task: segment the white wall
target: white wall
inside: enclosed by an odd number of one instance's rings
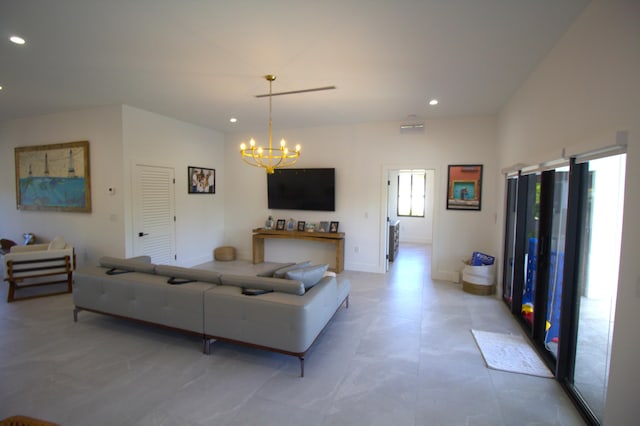
[[[640,193],[636,189],[640,174],[640,2],[632,0],[594,0],[531,75],[500,115],[499,138],[500,167],[506,167],[516,163],[532,163],[560,158],[564,146],[570,154],[615,144],[617,130],[629,130],[623,238],[610,374],[605,412],[605,425],[629,424],[640,416],[640,407],[637,403],[637,396],[640,392],[640,371],[637,362],[640,345],[640,328],[637,324],[640,310],[640,265],[637,260],[640,249]],[[500,195],[504,192],[504,182],[499,182],[497,186]],[[499,227],[502,234],[503,218]]]
[[[113,106],[0,122],[0,235],[18,242],[22,241],[22,232],[32,232],[45,242],[60,234],[75,246],[79,265],[96,262],[101,255],[130,256],[135,233],[132,229],[131,170],[136,161],[175,168],[176,181],[176,223],[178,264],[189,266],[211,260],[213,248],[224,243],[224,150],[223,135],[218,132],[127,106]],[[89,140],[92,201],[92,213],[76,213],[41,211],[16,211],[14,155],[14,148],[20,146],[60,143],[79,140]],[[216,168],[216,195],[187,195],[187,169],[189,165]],[[116,189],[115,195],[108,195],[107,190],[110,186]]]
[[[237,247],[240,257],[251,259],[251,229],[262,226],[267,216],[309,221],[336,220],[340,222],[340,230],[346,232],[345,269],[378,272],[384,272],[384,260],[381,254],[386,243],[384,233],[386,181],[389,170],[404,168],[422,168],[435,170],[435,194],[432,269],[434,278],[458,281],[463,259],[475,250],[488,251],[496,245],[496,199],[495,192],[497,172],[495,155],[496,137],[496,122],[494,117],[474,117],[470,118],[426,120],[424,134],[400,134],[400,122],[373,123],[309,129],[274,130],[274,141],[284,136],[292,143],[301,143],[303,148],[301,157],[296,167],[336,167],[336,211],[330,213],[268,210],[265,171],[241,163],[238,145],[254,136],[259,144],[267,140],[266,129],[260,129],[261,133],[228,135],[226,149],[226,177],[225,240]],[[483,206],[482,212],[449,211],[445,209],[446,179],[446,165],[459,163],[485,164]],[[315,255],[319,248],[310,249],[309,255],[297,244],[287,251],[287,244],[281,242],[277,259],[275,250],[266,245],[266,260],[295,260]],[[311,260],[320,261],[331,257],[326,253]]]
[[[127,256],[133,255],[133,239],[137,238],[137,230],[132,229],[133,214],[132,185],[132,171],[135,164],[170,167],[174,169],[176,182],[175,192],[176,210],[176,248],[178,265],[191,266],[212,260],[212,249],[224,244],[224,138],[222,133],[128,106],[123,106],[124,169],[125,187],[126,235]],[[187,175],[188,165],[216,169],[216,193],[212,195],[204,194],[188,194],[187,190],[190,180]]]
[[[108,196],[105,189],[111,185],[122,187],[122,156],[121,107],[106,107],[81,110],[16,120],[0,123],[0,218],[0,236],[22,243],[22,232],[33,232],[40,241],[49,241],[59,235],[75,246],[78,265],[96,261],[103,253],[124,254],[123,193]],[[92,207],[92,213],[78,213],[43,211],[21,211],[16,209],[14,147],[68,142],[89,140]]]

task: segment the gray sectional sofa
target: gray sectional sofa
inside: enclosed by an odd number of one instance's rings
[[[213,271],[152,264],[148,256],[126,259],[102,257],[100,265],[78,269],[74,276],[74,321],[78,322],[78,313],[84,310],[161,326],[199,336],[203,339],[204,352],[209,354],[211,341],[222,340],[295,356],[300,360],[301,376],[304,376],[304,356],[320,333],[343,303],[348,309],[350,284],[346,278],[325,275],[326,265],[290,264],[257,276],[221,274]]]

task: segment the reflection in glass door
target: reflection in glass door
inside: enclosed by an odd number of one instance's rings
[[[544,339],[544,348],[557,360],[560,324],[565,248],[567,220],[567,214],[569,183],[569,167],[557,168],[553,174],[553,184],[552,207],[550,211],[551,222],[549,231],[548,264],[546,277],[547,287],[547,292]]]
[[[525,220],[524,224],[526,237],[524,247],[524,256],[525,280],[522,292],[521,315],[532,332],[533,327],[535,300],[535,291],[537,275],[537,259],[539,224],[541,180],[541,173],[527,176],[526,191],[526,207]]]

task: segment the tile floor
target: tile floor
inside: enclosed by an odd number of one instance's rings
[[[522,332],[501,301],[491,296],[465,294],[457,284],[431,281],[429,269],[429,246],[403,245],[396,261],[387,275],[345,271],[352,284],[350,309],[341,308],[306,356],[305,378],[300,378],[297,358],[216,342],[209,356],[202,354],[200,339],[82,311],[78,324],[72,321],[72,295],[65,295],[0,305],[0,419],[15,414],[31,415],[69,426],[78,425],[280,425],[578,425],[585,424],[556,380],[496,371],[487,369],[471,335],[470,328],[509,333]],[[254,272],[256,267],[240,261],[201,267]]]

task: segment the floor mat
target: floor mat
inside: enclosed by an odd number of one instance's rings
[[[488,367],[493,369],[517,373],[543,377],[553,377],[552,373],[543,362],[535,351],[530,345],[522,336],[475,330],[471,330],[476,342],[485,361]]]

